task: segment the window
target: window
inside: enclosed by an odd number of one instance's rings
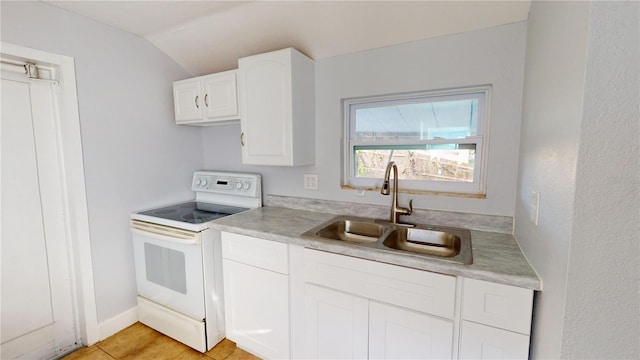
[[[343,185],[350,187],[367,187],[380,186],[388,161],[397,163],[400,189],[431,192],[458,193],[484,195],[484,167],[486,152],[486,138],[488,119],[488,104],[491,86],[478,87],[374,97],[347,99],[343,101],[345,122],[344,137],[344,154]]]

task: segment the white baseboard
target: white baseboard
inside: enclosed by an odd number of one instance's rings
[[[113,317],[103,321],[99,323],[99,340],[101,341],[135,323],[138,321],[137,305]]]

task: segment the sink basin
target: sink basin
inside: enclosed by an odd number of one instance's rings
[[[458,256],[462,263],[467,264],[471,264],[470,241],[470,232],[465,229],[438,227],[418,227],[414,228],[396,228],[384,239],[383,245],[389,248],[414,253],[431,255],[449,258]]]
[[[317,236],[330,239],[362,243],[368,243],[377,242],[385,232],[386,228],[384,226],[370,222],[355,220],[341,219],[331,222],[330,224],[323,227],[318,231],[316,233]]]
[[[312,239],[333,240],[387,252],[431,258],[437,258],[463,264],[472,264],[471,235],[469,230],[465,229],[437,226],[417,225],[409,227],[371,219],[347,216],[338,216],[306,232],[301,236]]]

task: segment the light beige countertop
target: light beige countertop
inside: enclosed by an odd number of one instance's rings
[[[506,233],[480,231],[471,229],[473,260],[472,265],[463,265],[443,260],[362,247],[338,241],[321,239],[315,240],[303,238],[301,234],[333,218],[336,214],[287,208],[275,206],[268,206],[225,217],[211,223],[211,227],[218,230],[240,234],[350,256],[406,267],[494,282],[535,290],[542,290],[542,285],[538,277],[523,255],[513,236]]]

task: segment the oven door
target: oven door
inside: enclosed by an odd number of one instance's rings
[[[134,220],[132,220],[133,244],[137,286],[139,295],[147,299],[195,319],[201,321],[205,318],[204,289],[202,247],[202,233]]]

